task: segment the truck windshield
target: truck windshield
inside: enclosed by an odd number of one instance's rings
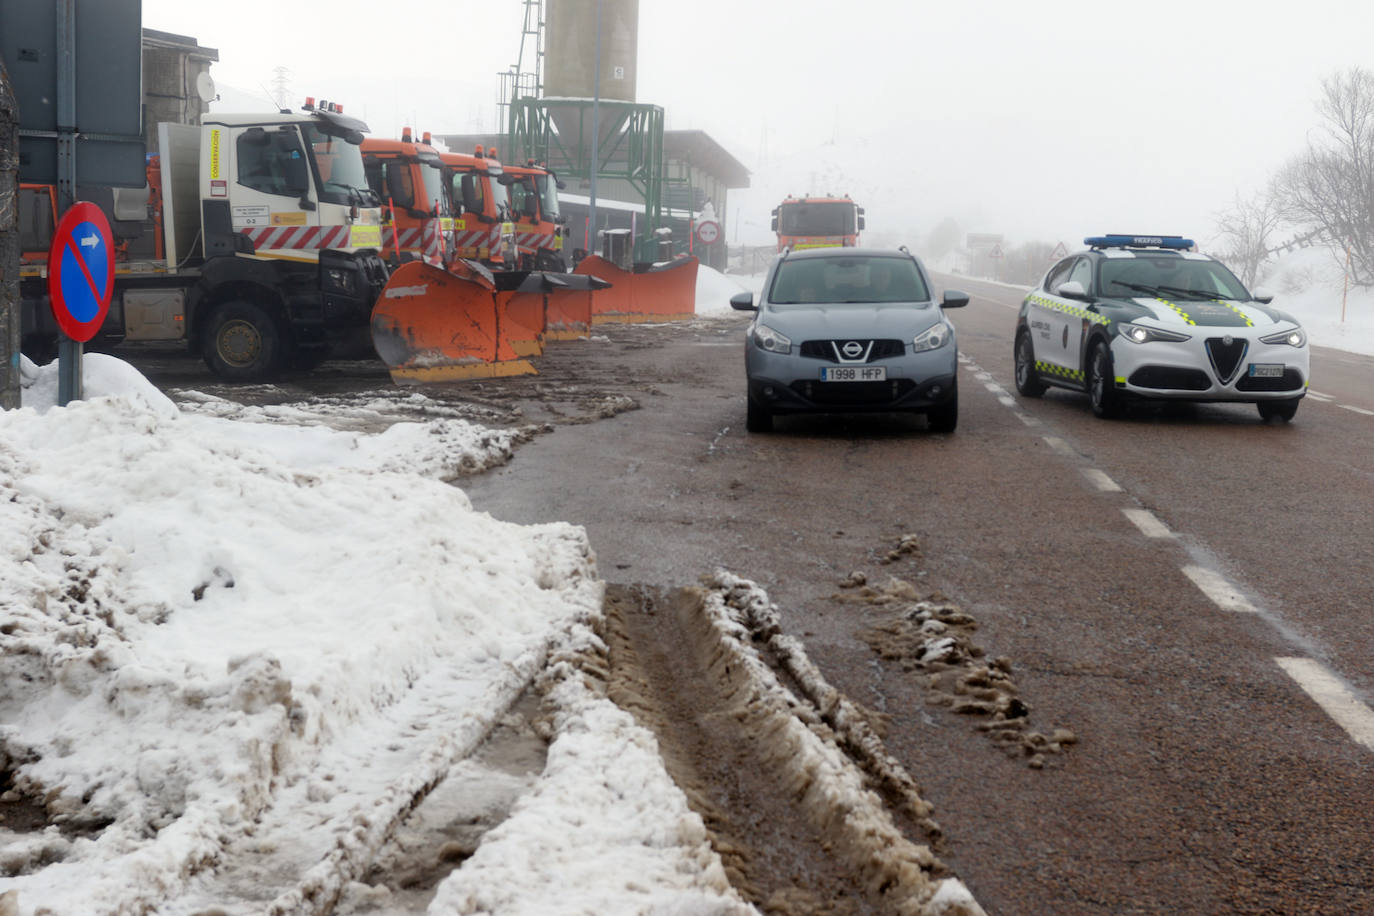
[[[448,208],[446,202],[448,198],[444,192],[443,173],[440,167],[422,163],[421,171],[424,187],[425,201],[421,204],[426,210],[437,206],[439,214],[448,214]]]
[[[321,184],[320,199],[325,202],[347,205],[373,201],[365,173],[361,147],[338,136],[327,133],[311,122],[300,125]]]
[[[536,184],[539,191],[543,213],[543,219],[547,221],[555,221],[560,214],[557,190],[557,183],[553,175],[542,175],[536,177]]]
[[[854,235],[857,231],[856,206],[850,201],[828,201],[824,202],[807,202],[787,203],[779,207],[778,233],[782,235],[795,236],[821,236]]]

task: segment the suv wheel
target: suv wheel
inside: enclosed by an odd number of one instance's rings
[[[770,432],[773,428],[773,414],[755,403],[753,399],[747,399],[746,428],[748,432],[755,433]]]

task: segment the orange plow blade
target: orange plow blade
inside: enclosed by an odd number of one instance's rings
[[[373,346],[396,382],[429,382],[535,374],[535,367],[507,339],[492,275],[481,266],[459,260],[448,272],[419,261],[410,261],[395,269],[372,310],[371,327]]]
[[[610,288],[594,292],[592,298],[592,323],[617,322],[640,322],[689,319],[695,315],[695,292],[698,261],[695,257],[682,257],[641,270],[625,271],[612,262],[595,255],[588,255],[577,266],[574,273],[592,276],[610,283]]]
[[[546,272],[546,340],[560,341],[589,338],[592,321],[593,297],[612,285],[598,277],[586,275]]]

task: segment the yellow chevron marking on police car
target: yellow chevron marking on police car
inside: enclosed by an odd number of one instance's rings
[[[1241,309],[1231,302],[1217,299],[1219,300],[1214,300],[1225,306],[1241,317],[1247,327],[1254,327],[1254,324],[1250,317]]]
[[[1068,305],[1039,295],[1032,295],[1028,298],[1036,305],[1088,321],[1092,323],[1105,325],[1110,323],[1110,319],[1106,317],[1079,307]]]
[[[1084,378],[1084,372],[1037,360],[1035,366],[1037,373],[1051,375],[1076,381],[1082,381]]]
[[[1160,298],[1156,300],[1167,307],[1172,310],[1184,320],[1186,324],[1196,326],[1196,322],[1188,312],[1173,302]]]

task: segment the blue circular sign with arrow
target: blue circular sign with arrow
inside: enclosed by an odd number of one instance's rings
[[[48,288],[53,314],[63,332],[75,342],[89,341],[100,328],[108,311],[113,290],[115,260],[112,245],[112,235],[107,218],[98,206],[89,202],[78,202],[65,212],[57,225],[49,251],[48,270]]]

